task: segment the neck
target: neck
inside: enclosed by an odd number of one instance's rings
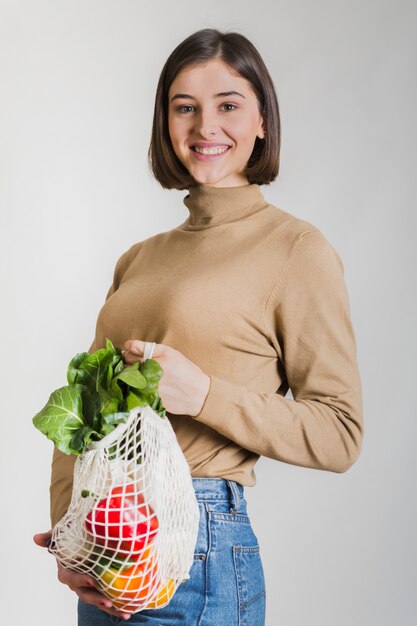
[[[199,185],[190,187],[188,195],[183,198],[183,202],[187,206],[190,215],[184,225],[187,230],[197,230],[234,222],[247,218],[261,210],[268,205],[261,192],[259,184],[247,184],[235,187],[214,187]]]

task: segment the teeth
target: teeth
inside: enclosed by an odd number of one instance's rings
[[[206,155],[207,155],[219,154],[224,152],[229,148],[226,146],[218,146],[213,148],[207,149],[205,148],[201,148],[197,146],[194,146],[194,150],[199,153]]]

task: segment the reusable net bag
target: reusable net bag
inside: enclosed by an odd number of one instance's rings
[[[116,608],[132,613],[147,609],[166,606],[181,583],[188,578],[193,561],[199,523],[199,512],[188,464],[179,445],[169,420],[160,416],[149,406],[134,408],[125,423],[120,424],[108,435],[98,442],[90,443],[87,450],[78,457],[75,464],[72,497],[68,512],[53,528],[50,550],[64,567],[91,575],[98,583],[99,588],[112,602]],[[155,343],[146,343],[144,359],[151,358]]]

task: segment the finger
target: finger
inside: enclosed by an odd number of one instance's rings
[[[33,539],[36,545],[47,548],[50,544],[51,539],[52,535],[52,531],[42,533],[38,533],[33,536]]]
[[[129,619],[130,615],[129,613],[118,610],[112,606],[112,601],[97,591],[83,588],[77,589],[77,594],[81,600],[85,603],[93,604],[102,610],[109,614],[117,617],[124,620]]]
[[[101,608],[105,608],[107,609],[112,608],[112,601],[104,596],[99,592],[95,590],[84,587],[78,587],[74,589],[74,590],[82,601],[89,604],[93,604]]]
[[[131,614],[127,613],[122,613],[116,610],[107,610],[107,611],[110,615],[114,615],[120,619],[125,620],[129,620],[131,616]]]
[[[122,356],[123,360],[126,365],[130,365],[134,363],[134,362],[141,361],[141,358],[131,352],[127,350],[125,350]]]
[[[131,613],[122,612],[116,609],[110,609],[102,608],[102,610],[123,620],[127,620],[131,617]]]
[[[95,588],[97,584],[95,580],[88,575],[79,573],[73,570],[64,568],[61,564],[58,563],[58,579],[78,595],[83,602],[93,604],[102,610],[123,620],[129,619],[130,614],[113,608],[111,600]]]
[[[125,347],[127,351],[124,355],[131,359],[131,355],[136,355],[134,356],[140,357],[139,360],[143,359],[145,350],[145,345],[147,342],[140,340],[134,339],[136,340],[129,340],[125,343]],[[162,344],[155,343],[152,358],[160,356],[163,354],[166,347]]]
[[[114,609],[102,609],[102,610],[123,620],[129,620],[129,619],[131,615],[128,613],[121,613],[118,611]]]
[[[75,591],[81,587],[92,588],[96,588],[96,583],[94,579],[88,575],[76,572],[73,570],[58,566],[58,577],[59,581],[68,586],[71,590]]]
[[[145,346],[145,342],[140,340],[128,340],[125,344],[125,348],[127,352],[125,353],[125,357],[131,357],[131,355],[141,356],[142,357],[144,353]]]

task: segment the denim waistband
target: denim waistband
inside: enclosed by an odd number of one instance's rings
[[[244,486],[232,480],[220,478],[192,478],[193,486],[198,500],[207,500],[230,501],[232,510],[236,511],[240,511],[240,502],[244,497]]]

